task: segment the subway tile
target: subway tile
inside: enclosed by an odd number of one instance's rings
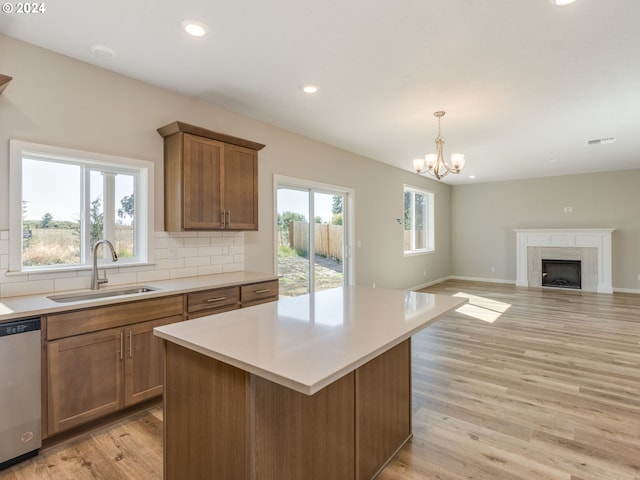
[[[242,271],[244,267],[244,265],[240,263],[229,263],[231,264],[227,264],[223,265],[223,273]]]
[[[210,238],[206,237],[196,237],[192,238],[185,238],[184,241],[184,246],[187,247],[196,247],[209,246],[210,244]]]
[[[138,272],[137,277],[138,278],[137,282],[142,283],[156,281],[165,280],[169,280],[171,277],[171,270],[167,269],[157,270],[141,272]]]
[[[202,247],[198,248],[198,256],[202,256],[206,255],[210,256],[217,255],[222,255],[222,247],[218,246],[214,246],[216,247]]]
[[[79,290],[86,289],[90,288],[90,279],[87,277],[77,277],[72,278],[64,278],[54,279],[54,292],[60,292],[74,290]]]
[[[54,280],[48,279],[49,280],[27,281],[11,283],[5,283],[0,286],[0,297],[6,297],[26,295],[46,294],[54,291]]]
[[[175,278],[192,277],[197,275],[198,271],[197,267],[188,267],[190,268],[173,269],[169,272],[171,272],[171,278]]]
[[[205,266],[201,266],[197,268],[198,275],[206,275],[217,274],[222,273],[222,265],[209,265]]]
[[[187,257],[191,257],[198,256],[198,248],[193,247],[191,248],[186,248],[186,247],[177,250],[177,256],[182,258]]]
[[[210,256],[199,256],[197,257],[188,257],[184,259],[184,266],[187,267],[193,267],[209,265],[211,264]]]

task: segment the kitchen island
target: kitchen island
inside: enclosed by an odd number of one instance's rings
[[[411,436],[411,336],[437,319],[464,304],[466,299],[421,293],[361,287],[344,287],[156,328],[154,333],[164,339],[165,351],[164,432],[164,480],[183,478],[240,479],[369,479],[375,477]]]

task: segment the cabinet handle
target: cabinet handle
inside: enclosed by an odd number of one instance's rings
[[[226,216],[225,212],[224,210],[220,212],[221,216],[221,228],[225,228]]]
[[[223,297],[219,297],[208,299],[205,301],[208,303],[212,303],[219,302],[227,299],[226,298],[225,296],[221,296]]]
[[[271,291],[271,289],[260,289],[262,290],[257,290],[253,292],[256,294],[260,294],[267,293]]]
[[[229,228],[231,225],[231,215],[230,210],[231,209],[227,210],[227,217],[228,215],[227,224],[226,222],[227,227],[225,228]]]
[[[120,356],[120,360],[123,360],[124,356],[123,358],[124,340],[124,334],[121,330],[120,335],[120,352],[119,350]]]
[[[132,358],[132,330],[129,330],[128,337],[129,335],[129,358]]]

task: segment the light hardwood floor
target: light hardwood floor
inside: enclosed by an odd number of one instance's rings
[[[413,338],[413,438],[379,476],[380,480],[425,479],[456,480],[466,479],[501,480],[640,480],[640,295],[622,294],[607,295],[563,290],[518,288],[508,285],[449,281],[424,290],[449,295],[460,294],[470,296],[470,305],[432,325]],[[161,410],[157,408],[41,453],[38,457],[0,473],[0,479],[162,479]]]

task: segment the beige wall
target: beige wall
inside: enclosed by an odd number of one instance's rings
[[[155,129],[176,119],[266,144],[266,148],[260,152],[259,179],[260,231],[245,234],[245,269],[272,273],[274,264],[273,203],[273,175],[278,174],[351,187],[356,191],[356,239],[361,241],[362,247],[354,250],[356,257],[356,283],[395,288],[408,288],[445,277],[450,273],[450,187],[386,165],[221,109],[201,101],[166,91],[19,41],[0,35],[0,72],[15,77],[0,100],[0,231],[8,229],[8,140],[12,138],[153,161],[156,165],[156,230],[162,230],[162,140]],[[402,216],[402,183],[433,190],[436,194],[437,236],[435,254],[404,258],[402,252],[402,227],[394,220]]]
[[[608,227],[617,229],[613,232],[613,289],[640,292],[640,215],[637,210],[640,203],[640,169],[615,172],[566,176],[452,187],[452,275],[462,277],[515,281],[516,275],[516,249],[514,228],[569,228]],[[566,206],[573,206],[573,213],[563,213]],[[491,267],[495,267],[495,272],[491,272]]]

